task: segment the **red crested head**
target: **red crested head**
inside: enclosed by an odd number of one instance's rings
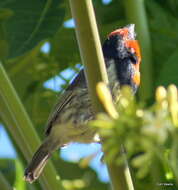
[[[115,30],[108,35],[109,39],[112,35],[113,36],[117,35],[122,36],[123,39],[126,40],[135,40],[136,35],[134,29],[135,31],[135,26],[134,24],[130,24],[122,28],[118,29]]]
[[[141,61],[141,56],[139,44],[137,40],[134,38],[136,38],[135,29],[134,30],[135,26],[133,23],[122,28],[115,30],[108,35],[108,39],[104,42],[103,47],[103,51],[107,67],[111,62],[107,60],[114,60],[115,65],[116,67],[117,73],[119,80],[120,83],[124,85],[125,84],[133,86],[133,85],[138,86],[139,86],[140,82],[140,75],[139,68]]]

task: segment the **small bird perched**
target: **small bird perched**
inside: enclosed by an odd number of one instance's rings
[[[31,183],[37,179],[41,173],[45,165],[53,152],[57,149],[72,142],[76,142],[87,143],[96,142],[96,131],[87,126],[87,122],[94,119],[94,113],[92,109],[90,97],[88,92],[86,79],[84,73],[83,68],[76,77],[68,87],[60,98],[57,104],[51,114],[48,121],[46,131],[46,138],[42,144],[38,149],[34,155],[29,165],[25,171],[25,180]],[[105,41],[103,45],[103,51],[109,82],[109,87],[114,101],[115,101],[120,89],[123,85],[129,85],[135,94],[140,82],[140,76],[139,67],[141,60],[139,45],[135,39],[134,24],[130,24],[125,27],[116,30],[110,33]]]

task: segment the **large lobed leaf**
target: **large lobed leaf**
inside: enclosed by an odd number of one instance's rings
[[[64,9],[62,8],[63,0],[57,1],[59,0],[42,0],[38,1],[34,0],[29,0],[25,1],[21,0],[0,0],[0,11],[4,10],[9,13],[8,20],[6,17],[6,22],[3,23],[4,30],[5,32],[4,37],[8,44],[8,58],[12,58],[21,55],[35,47],[39,42],[45,39],[53,36],[59,28],[64,18]]]

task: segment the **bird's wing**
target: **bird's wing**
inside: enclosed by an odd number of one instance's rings
[[[74,79],[70,85],[68,86],[64,92],[59,98],[57,102],[57,103],[52,110],[47,122],[45,133],[46,135],[50,135],[49,134],[54,123],[60,114],[60,113],[63,109],[71,100],[75,94],[74,91],[76,87],[79,88],[87,88],[86,83],[84,72],[83,68],[79,73]]]

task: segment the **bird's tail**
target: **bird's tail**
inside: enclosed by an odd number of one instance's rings
[[[24,175],[24,179],[30,183],[34,182],[40,175],[47,162],[51,155],[51,154],[54,150],[55,149],[51,150],[51,146],[50,148],[49,145],[48,140],[44,142],[38,149],[34,155],[31,161],[25,171]]]

